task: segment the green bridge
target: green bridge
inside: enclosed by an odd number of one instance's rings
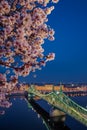
[[[34,86],[32,84],[31,87],[29,89],[28,94],[28,98],[30,98],[36,96],[37,96],[46,101],[53,106],[59,109],[69,115],[77,120],[83,124],[87,126],[87,109],[84,108],[79,105],[73,101],[60,90],[59,92],[54,92],[54,91],[48,94],[43,94],[36,90]]]

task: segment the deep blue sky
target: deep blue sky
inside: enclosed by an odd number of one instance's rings
[[[50,83],[52,82],[56,83],[63,82],[69,83],[67,82],[87,82],[87,0],[60,0],[60,1],[55,7],[55,9],[49,17],[49,22],[48,22],[51,27],[54,28],[55,32],[55,41],[51,42],[46,40],[44,47],[46,52],[55,52],[56,56],[55,60],[48,63],[47,64],[46,68],[45,66],[41,71],[37,70],[35,74],[38,76],[35,78],[33,78],[34,73],[30,75],[31,76],[25,78],[25,81],[30,82]]]

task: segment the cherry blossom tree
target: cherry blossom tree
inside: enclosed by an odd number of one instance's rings
[[[44,55],[44,50],[42,46],[42,44],[44,44],[45,39],[52,40],[50,41],[54,40],[54,30],[47,25],[48,18],[47,17],[51,12],[54,8],[54,6],[49,7],[48,4],[54,2],[52,3],[56,3],[60,1],[58,0],[0,0],[0,71],[2,67],[3,69],[4,67],[4,74],[1,70],[0,75],[0,91],[10,91],[18,82],[18,78],[19,76],[23,76],[24,77],[29,75],[30,73],[31,72],[42,67],[43,66],[45,66],[47,61],[49,61],[54,60],[55,56],[55,54],[53,53],[49,53],[48,55]],[[3,87],[4,89],[4,90],[2,89]]]

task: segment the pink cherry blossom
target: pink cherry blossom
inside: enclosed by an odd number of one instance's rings
[[[48,25],[47,26],[48,16],[54,10],[54,6],[49,7],[47,4],[51,2],[56,3],[60,1],[58,0],[0,0],[0,63],[1,67],[0,69],[4,68],[4,73],[2,70],[0,73],[0,107],[5,107],[7,108],[11,106],[11,103],[8,102],[6,98],[6,93],[11,92],[13,91],[14,87],[18,84],[18,80],[20,76],[24,76],[22,77],[28,76],[31,72],[35,72],[36,68],[37,69],[41,70],[42,66],[45,66],[47,61],[55,60],[54,59],[56,54],[52,53],[47,54],[45,57],[44,52],[43,44],[45,43],[45,39],[52,40],[50,41],[54,40],[54,35],[55,31]],[[1,112],[2,114],[5,112]]]

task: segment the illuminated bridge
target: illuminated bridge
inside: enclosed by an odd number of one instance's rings
[[[36,90],[34,86],[31,85],[31,86],[28,91],[28,99],[33,98],[35,96],[37,96],[41,98],[42,99],[43,99],[49,103],[53,106],[59,109],[69,115],[77,120],[83,124],[87,126],[87,109],[84,108],[79,105],[73,101],[67,96],[63,93],[61,89],[59,90],[61,91],[54,91],[48,94],[43,94],[37,90]]]

